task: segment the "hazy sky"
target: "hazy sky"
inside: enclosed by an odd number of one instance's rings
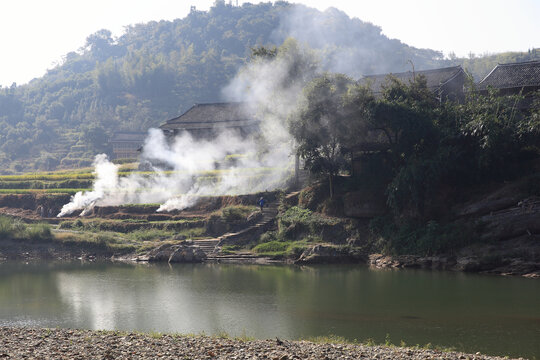
[[[412,46],[440,50],[447,54],[452,51],[459,55],[466,55],[470,52],[481,54],[486,52],[523,51],[540,46],[540,0],[321,0],[302,0],[298,2],[323,10],[332,6],[344,11],[350,16],[381,26],[384,34],[392,38],[397,38]],[[200,10],[207,10],[215,0],[14,0],[0,0],[0,85],[8,86],[12,83],[23,84],[35,77],[40,77],[66,54],[83,46],[87,36],[100,29],[109,29],[116,35],[120,35],[125,25],[163,19],[170,20],[186,16],[193,4]],[[255,4],[261,1],[251,0]],[[247,1],[238,0],[240,4]]]

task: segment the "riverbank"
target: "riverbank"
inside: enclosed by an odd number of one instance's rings
[[[452,210],[459,223],[446,232],[439,233],[431,228],[442,229],[440,224],[432,224],[429,234],[421,243],[439,250],[409,251],[403,249],[416,241],[423,229],[387,235],[402,237],[400,252],[391,246],[393,241],[374,234],[370,220],[343,216],[332,216],[308,208],[319,208],[321,204],[312,204],[305,199],[324,199],[321,186],[313,186],[301,192],[291,193],[279,200],[277,194],[270,192],[273,207],[261,213],[246,205],[255,202],[256,195],[232,197],[206,197],[193,210],[156,215],[156,205],[129,205],[114,207],[97,207],[87,216],[58,219],[43,217],[41,213],[60,206],[62,198],[31,195],[0,195],[0,204],[19,207],[0,207],[0,260],[30,261],[35,260],[98,260],[168,262],[203,262],[245,264],[294,263],[300,265],[325,264],[360,264],[378,268],[410,268],[519,276],[540,279],[540,197],[523,197],[522,185],[511,183]],[[360,205],[349,200],[352,194],[343,194],[343,204],[349,210]],[[460,246],[445,248],[449,236],[456,236]]]
[[[221,255],[190,262],[256,265],[281,264],[305,266],[323,264],[351,264],[366,265],[375,269],[420,269],[436,271],[464,272],[508,276],[517,276],[540,279],[540,264],[536,261],[525,260],[523,254],[540,254],[540,238],[536,236],[531,239],[525,238],[521,242],[511,241],[501,243],[499,247],[492,245],[469,247],[456,254],[449,255],[429,256],[406,255],[394,256],[379,254],[363,254],[359,248],[329,244],[315,244],[308,248],[297,258],[278,256],[264,256],[252,252],[236,253],[229,255]],[[0,261],[59,261],[63,262],[78,261],[145,262],[167,262],[171,254],[167,252],[164,257],[154,256],[150,261],[149,252],[140,253],[115,249],[104,243],[74,241],[70,242],[60,241],[35,242],[15,240],[5,240],[0,242]],[[197,247],[197,245],[182,245],[186,247]],[[156,249],[150,248],[150,252],[156,252]]]
[[[0,357],[5,358],[101,359],[145,359],[150,358],[173,359],[189,358],[200,359],[355,359],[363,358],[374,359],[509,359],[505,357],[490,356],[479,354],[468,354],[456,352],[444,352],[432,349],[422,349],[388,346],[374,346],[338,343],[318,343],[305,341],[232,339],[225,337],[219,337],[158,334],[148,334],[108,331],[98,331],[63,329],[46,329],[1,327],[0,332]]]

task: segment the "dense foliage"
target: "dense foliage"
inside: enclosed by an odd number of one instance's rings
[[[421,248],[428,253],[442,251],[467,239],[463,227],[455,228],[444,223],[448,210],[468,189],[496,182],[511,180],[534,173],[540,156],[540,94],[501,96],[494,90],[482,95],[470,87],[463,103],[448,102],[440,103],[427,87],[424,76],[418,76],[409,83],[403,83],[392,77],[388,78],[387,86],[380,97],[376,97],[363,85],[350,82],[342,86],[335,82],[341,76],[328,74],[314,80],[305,89],[307,100],[301,112],[292,121],[293,129],[302,128],[307,124],[316,131],[295,131],[295,138],[310,170],[316,174],[323,175],[351,172],[351,154],[356,149],[356,162],[361,164],[356,174],[356,189],[370,190],[385,198],[389,212],[382,221],[374,223],[374,228],[380,235],[393,236],[392,251],[410,253],[412,248]],[[377,142],[381,147],[377,150],[365,151],[365,142]],[[333,151],[330,157],[327,150],[330,143]],[[357,135],[353,138],[346,136],[349,132]]]
[[[117,130],[146,130],[180,114],[195,103],[218,101],[222,99],[221,90],[250,56],[252,47],[279,45],[290,35],[316,50],[324,69],[345,72],[356,78],[364,74],[408,70],[407,60],[411,60],[417,69],[440,67],[459,62],[464,59],[443,59],[442,53],[426,49],[417,49],[386,37],[377,26],[354,19],[333,8],[323,13],[317,10],[280,1],[255,5],[246,3],[239,7],[228,5],[223,1],[217,1],[208,12],[193,10],[186,18],[128,26],[122,36],[114,39],[109,30],[101,30],[89,36],[82,49],[66,54],[62,63],[48,71],[46,75],[25,85],[0,88],[0,159],[4,172],[38,169],[47,170],[62,166],[89,166],[94,153],[109,151],[108,138]],[[467,61],[472,64],[483,60],[475,58]]]

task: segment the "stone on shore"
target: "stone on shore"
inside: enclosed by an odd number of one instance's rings
[[[467,354],[455,352],[445,352],[434,349],[417,349],[388,346],[373,346],[338,343],[315,343],[306,341],[270,340],[254,340],[232,339],[223,337],[193,336],[131,333],[114,331],[98,331],[63,329],[45,329],[0,327],[0,358],[13,359],[31,358],[36,359],[196,359],[358,359],[442,359],[501,360],[506,358],[479,354]]]
[[[178,245],[164,244],[159,246],[149,251],[145,256],[149,262],[158,262],[181,263],[199,263],[206,259],[206,255],[202,249],[198,246],[187,243]]]

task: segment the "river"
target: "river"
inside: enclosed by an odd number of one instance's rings
[[[217,334],[225,332],[233,336],[245,335],[260,338],[279,338],[293,339],[335,335],[351,340],[384,342],[388,338],[393,344],[423,345],[430,343],[468,352],[540,358],[540,281],[533,279],[502,277],[459,273],[412,270],[374,270],[358,266],[319,266],[309,267],[200,264],[194,265],[165,265],[94,263],[9,263],[0,263],[0,326],[15,326],[58,327]]]

